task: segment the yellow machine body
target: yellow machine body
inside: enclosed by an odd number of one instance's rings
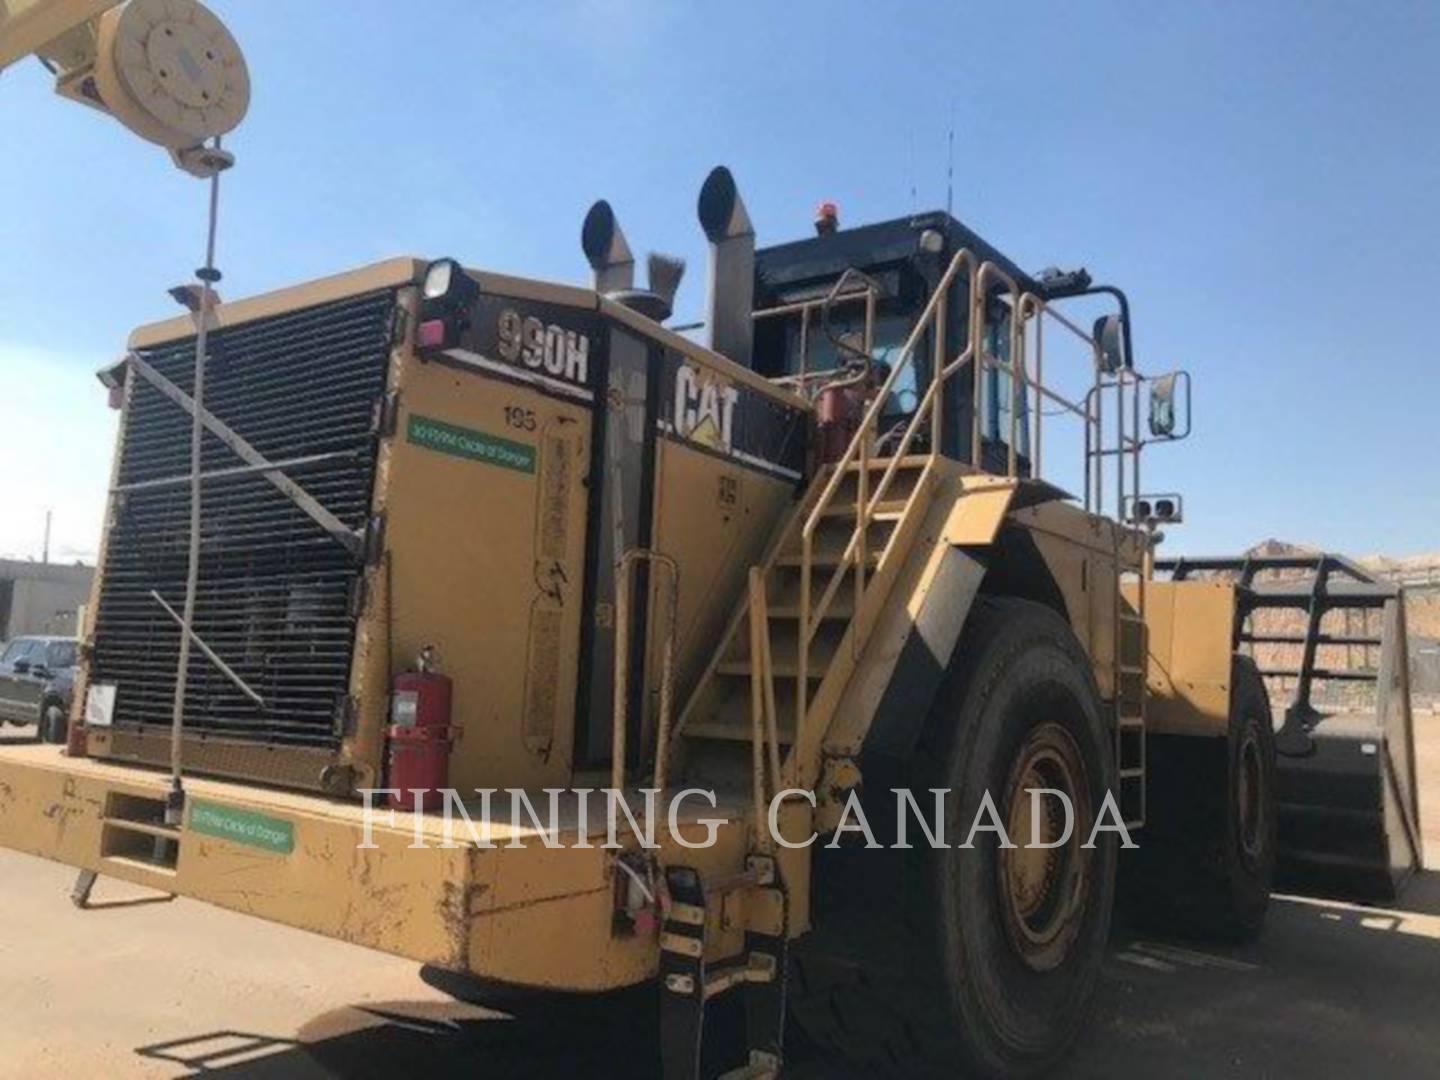
[[[492,303],[501,333],[534,317],[557,351],[577,347],[566,326],[607,341],[605,373],[565,386],[562,368],[497,362],[507,343],[420,354],[422,262],[400,259],[217,308],[213,333],[222,365],[226,333],[369,296],[394,295],[383,351],[384,404],[375,420],[373,482],[355,588],[352,651],[333,746],[264,745],[206,731],[204,712],[188,713],[184,748],[188,817],[179,827],[164,823],[169,726],[86,725],[87,759],[49,747],[0,747],[0,845],[421,961],[526,985],[600,991],[654,976],[662,945],[615,924],[621,858],[639,847],[630,831],[615,849],[598,845],[604,823],[565,815],[560,848],[547,847],[528,818],[516,823],[503,790],[487,812],[475,789],[524,789],[543,808],[545,787],[603,787],[611,772],[618,561],[632,547],[666,553],[678,569],[673,613],[663,573],[650,573],[639,595],[630,753],[643,762],[662,714],[667,627],[673,627],[673,699],[693,712],[715,702],[754,567],[775,574],[830,475],[823,469],[805,486],[811,406],[805,399],[591,291],[469,271],[482,305]],[[809,705],[815,720],[786,754],[791,777],[818,797],[780,807],[783,834],[799,838],[832,825],[861,776],[859,758],[886,695],[905,675],[915,638],[944,664],[975,592],[1011,559],[1009,543],[1029,553],[1022,572],[1045,586],[1089,656],[1102,698],[1117,696],[1120,580],[1143,572],[1146,536],[1077,507],[1040,481],[994,476],[936,455],[909,461],[905,509]],[[446,847],[446,816],[363,807],[359,792],[384,785],[390,681],[428,645],[453,684],[452,723],[459,729],[448,776],[473,821],[493,826],[493,847],[476,844],[453,814]],[[1184,733],[1212,733],[1222,720],[1231,612],[1224,587],[1151,586],[1149,611],[1157,723]],[[662,822],[655,862],[683,862],[716,879],[742,872],[759,823],[756,803],[732,790],[714,808],[690,802],[672,833]],[[779,850],[789,914],[756,912],[769,898],[740,892],[708,913],[707,955],[734,956],[758,919],[797,937],[809,928],[810,855]],[[87,690],[104,664],[106,593],[123,506],[111,505],[72,722],[86,721]],[[129,344],[140,356],[185,345],[196,329],[191,317],[138,329]],[[744,443],[743,410],[769,410],[769,430],[793,429],[772,446]],[[687,743],[673,772],[687,783],[706,774],[702,754]],[[683,712],[679,723],[722,743],[735,735]],[[677,838],[704,835],[704,817],[718,821],[714,846],[682,849]],[[142,381],[130,371],[125,410],[135,409]],[[937,638],[932,601],[952,597]],[[644,478],[625,490],[630,469]]]

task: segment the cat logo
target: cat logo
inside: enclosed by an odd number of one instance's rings
[[[687,364],[681,364],[676,372],[674,403],[674,428],[679,435],[712,449],[728,452],[732,446],[732,429],[734,410],[739,394],[738,388],[721,384],[714,375]]]

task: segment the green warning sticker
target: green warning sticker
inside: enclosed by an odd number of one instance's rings
[[[521,472],[533,474],[536,470],[536,452],[534,446],[412,413],[408,418],[407,435],[408,441],[432,450]]]
[[[294,847],[294,830],[291,822],[256,812],[230,807],[201,800],[193,800],[190,807],[189,830],[281,854],[290,854]]]

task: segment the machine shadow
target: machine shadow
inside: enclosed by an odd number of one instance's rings
[[[1255,943],[1229,946],[1147,936],[1121,925],[1114,934],[1090,1026],[1060,1076],[1071,1078],[1124,1074],[1169,1077],[1204,1075],[1363,1075],[1384,1061],[1386,1076],[1433,1076],[1433,1062],[1440,1057],[1440,1030],[1433,1024],[1440,996],[1440,874],[1426,871],[1411,881],[1399,900],[1382,906],[1276,895],[1265,931]]]
[[[627,993],[586,1000],[564,995],[530,994],[499,987],[491,994],[471,992],[468,1001],[397,1001],[347,1006],[315,1017],[291,1040],[239,1032],[216,1032],[136,1049],[142,1057],[183,1066],[195,1075],[250,1080],[293,1080],[326,1075],[359,1080],[406,1075],[446,1080],[482,1076],[495,1080],[554,1077],[658,1077],[658,1064],[650,1059],[656,1039],[653,1024],[655,989],[643,995]]]
[[[1429,872],[1412,881],[1400,901],[1383,908],[1277,895],[1265,935],[1252,945],[1226,946],[1146,937],[1120,925],[1114,936],[1092,1019],[1060,1077],[1134,1076],[1359,1074],[1383,1059],[1391,1076],[1423,1076],[1440,1054],[1440,1032],[1432,1022],[1440,1001],[1440,873]],[[189,1069],[193,1075],[250,1080],[292,1080],[325,1076],[359,1080],[406,1075],[457,1078],[659,1077],[654,985],[593,997],[529,991],[426,969],[425,980],[456,1000],[364,1003],[314,1016],[291,1040],[229,1030],[137,1048],[140,1056]],[[822,1059],[792,1040],[788,1074],[807,1080],[856,1076],[841,1062]],[[716,1015],[716,1027],[736,1018]]]
[[[1410,914],[1440,917],[1440,871],[1427,869],[1419,873],[1407,884],[1399,898],[1393,902],[1375,905],[1383,910],[1401,912]]]

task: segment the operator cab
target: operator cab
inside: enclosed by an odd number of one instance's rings
[[[967,249],[1004,270],[1026,290],[1043,296],[1045,289],[950,214],[936,211],[850,229],[839,229],[832,207],[823,205],[815,237],[756,250],[753,365],[761,375],[790,384],[809,397],[838,369],[863,366],[867,326],[876,384],[885,379],[957,251]],[[987,370],[981,400],[982,462],[987,470],[1005,472],[1011,428],[1009,372]],[[933,329],[927,329],[915,348],[915,362],[903,370],[883,408],[880,432],[899,432],[913,415],[933,375]],[[971,461],[973,379],[955,378],[946,383],[940,452],[949,457]],[[953,360],[966,345],[969,297],[962,281],[949,294],[943,354]],[[986,317],[988,351],[1003,362],[1009,359],[1010,307],[997,286]],[[1020,475],[1030,474],[1028,396],[1022,393],[1017,425],[1017,465]],[[928,451],[928,433],[921,431],[910,452]],[[848,270],[850,274],[829,307],[827,329],[826,300]],[[867,284],[872,282],[877,294],[867,320]]]

